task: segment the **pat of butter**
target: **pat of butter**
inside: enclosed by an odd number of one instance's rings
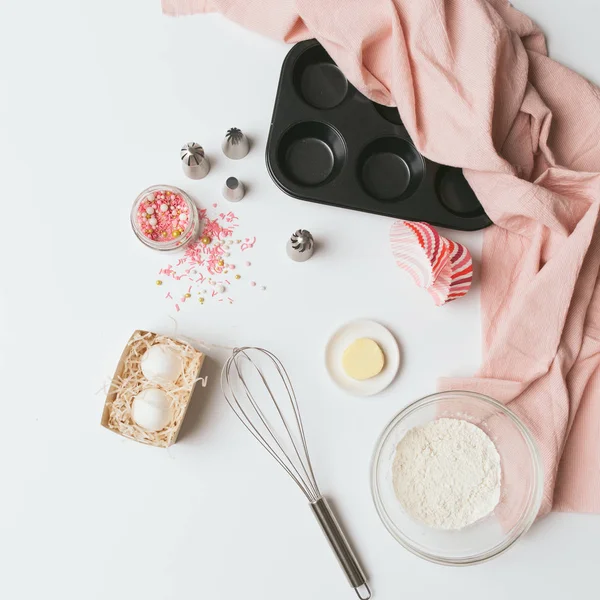
[[[377,376],[382,370],[385,363],[385,358],[383,352],[377,343],[373,340],[369,338],[358,338],[345,349],[342,358],[342,366],[346,374],[350,377],[356,380],[365,380]]]

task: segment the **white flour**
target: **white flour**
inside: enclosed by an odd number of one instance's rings
[[[392,468],[393,484],[396,495],[406,512],[414,518],[432,527],[450,530],[462,529],[492,512],[500,499],[501,476],[500,457],[491,439],[478,427],[464,420],[443,418],[412,429],[398,443]]]

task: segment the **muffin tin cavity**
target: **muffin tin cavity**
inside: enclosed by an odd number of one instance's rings
[[[378,139],[368,145],[361,154],[358,161],[358,177],[365,191],[372,197],[382,202],[397,202],[412,195],[420,185],[424,170],[424,164],[421,156],[411,144],[402,138],[389,137]]]
[[[345,146],[341,135],[329,125],[319,122],[301,122],[291,127],[282,137],[278,146],[278,163],[282,171],[289,180],[302,186],[310,187],[323,185],[337,176],[341,170],[345,160]]]
[[[301,54],[294,67],[293,80],[296,93],[303,98],[306,103],[317,109],[331,109],[342,103],[348,93],[348,82],[341,71],[320,45],[314,45]]]
[[[484,214],[484,209],[477,199],[474,193],[460,170],[447,167],[441,167],[438,171],[436,181],[436,188],[438,197],[441,203],[453,214],[465,217],[474,217]]]
[[[267,167],[275,183],[287,194],[301,199],[409,220],[420,221],[460,230],[478,230],[492,223],[459,169],[440,165],[422,156],[413,144],[397,109],[373,103],[359,92],[349,83],[322,46],[313,39],[295,45],[288,54],[283,64],[266,151]]]

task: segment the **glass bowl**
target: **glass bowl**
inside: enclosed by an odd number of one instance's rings
[[[187,244],[196,239],[199,233],[200,227],[200,221],[197,208],[195,204],[185,192],[177,187],[165,185],[156,185],[147,188],[140,193],[133,204],[130,216],[131,225],[136,236],[144,245],[155,250],[164,251],[171,251],[184,248]],[[183,201],[187,210],[188,218],[185,227],[176,231],[177,237],[171,237],[164,239],[153,239],[147,235],[144,229],[147,225],[141,226],[138,214],[141,204],[148,201],[148,197],[153,197],[162,192],[180,197]],[[156,216],[147,214],[147,217]]]
[[[373,499],[378,513],[386,528],[399,543],[418,556],[438,564],[458,566],[477,564],[499,555],[515,543],[532,526],[540,507],[543,490],[543,478],[541,458],[531,433],[514,413],[502,404],[486,396],[470,392],[453,391],[435,394],[413,402],[398,414],[385,429],[376,444],[371,467],[371,482]],[[460,530],[435,529],[415,520],[404,511],[393,490],[392,467],[397,444],[409,430],[440,418],[452,418],[466,420],[481,428],[493,440],[500,457],[502,474],[499,504],[491,514]]]

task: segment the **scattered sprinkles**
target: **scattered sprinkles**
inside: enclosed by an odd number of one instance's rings
[[[255,237],[251,239],[247,238],[241,246],[241,251],[245,251],[249,249],[253,248],[254,245],[256,241],[256,237]]]
[[[238,218],[232,211],[220,212],[213,218],[206,209],[199,209],[201,238],[188,244],[182,257],[160,269],[159,274],[162,278],[156,280],[156,285],[163,285],[163,280],[168,279],[175,287],[173,293],[177,300],[176,304],[171,291],[164,297],[172,302],[177,313],[186,307],[186,300],[198,294],[198,304],[204,304],[208,301],[234,303],[235,282],[243,278],[238,268],[232,283],[223,276],[236,269],[237,260],[243,252],[253,249],[257,237],[247,237],[234,240],[233,235],[239,224]],[[171,199],[163,201],[157,196],[153,201],[153,212],[147,213],[152,216],[160,213],[162,204],[167,204]],[[180,220],[183,213],[173,215],[171,222]],[[176,229],[162,232],[172,236]],[[242,261],[246,266],[250,266],[250,261]],[[249,286],[256,287],[256,282],[252,281]],[[232,296],[224,297],[226,290]],[[167,208],[166,214],[171,214],[171,209]],[[227,260],[232,255],[233,260]],[[172,227],[178,227],[172,223]],[[210,286],[210,290],[205,289]]]

